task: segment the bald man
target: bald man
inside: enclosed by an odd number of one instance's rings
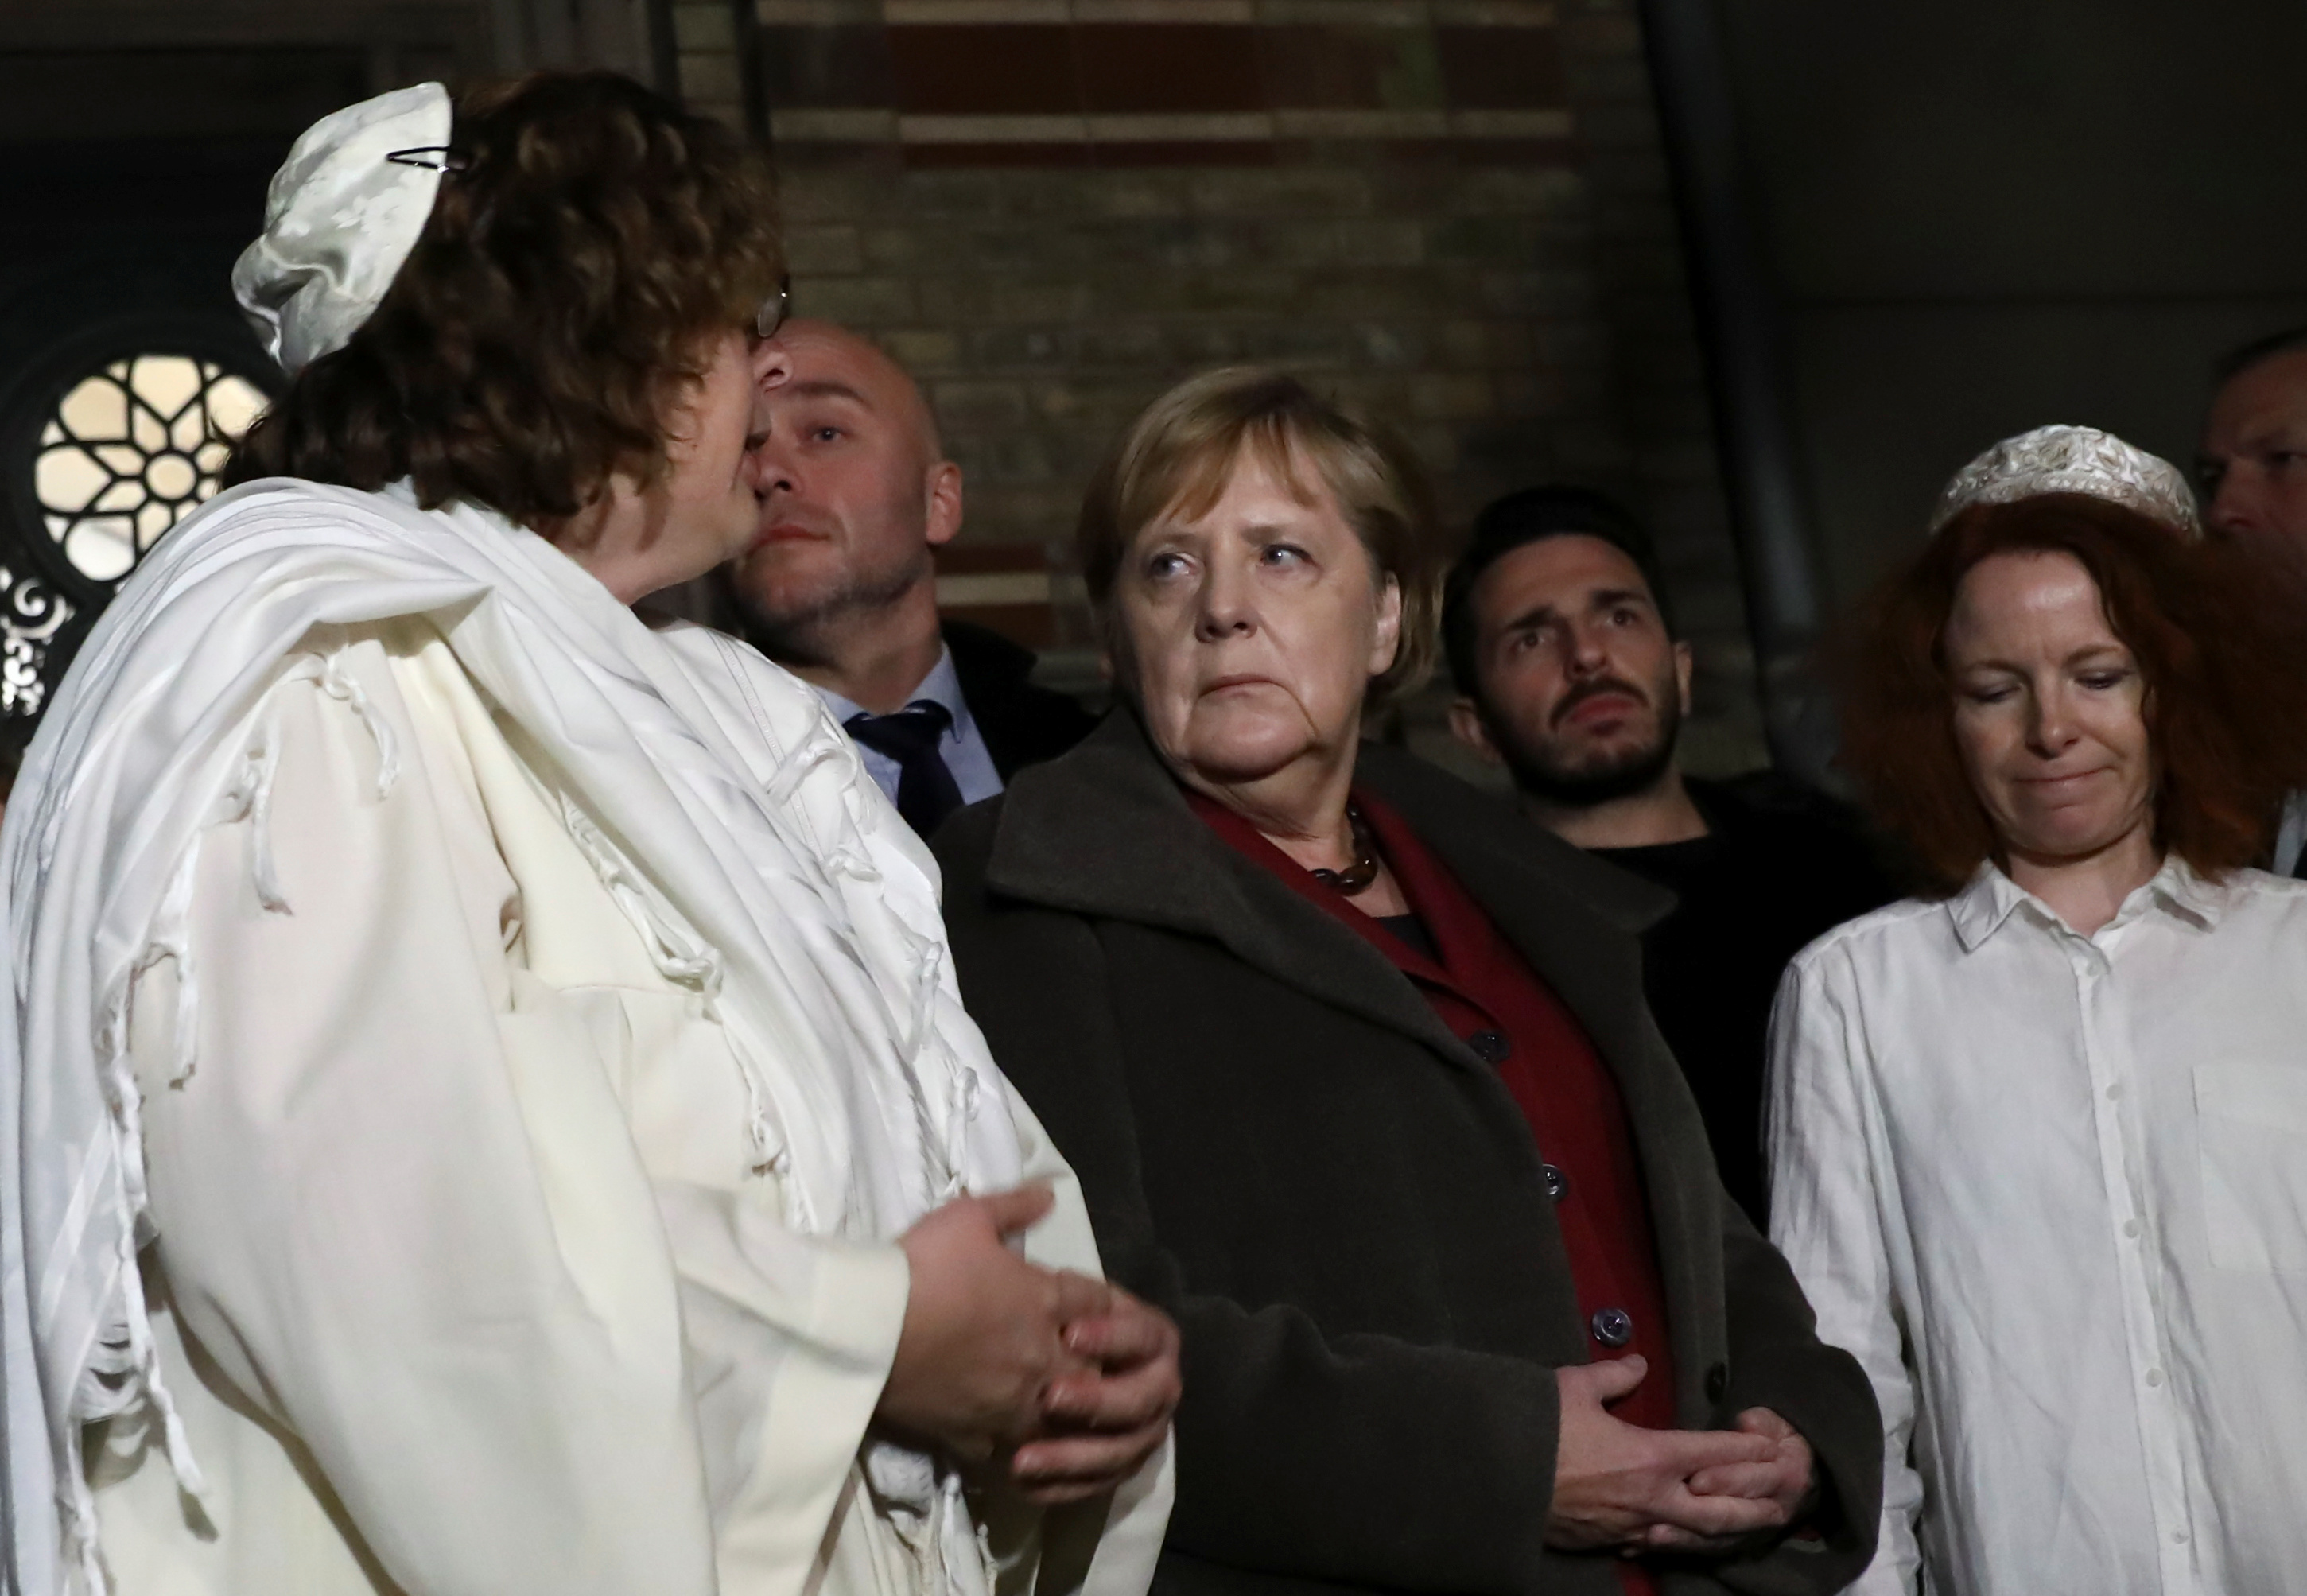
[[[756,541],[727,572],[749,641],[812,684],[859,744],[868,771],[925,839],[956,808],[998,794],[1016,768],[1061,754],[1087,733],[1094,719],[1070,698],[1031,684],[1033,655],[995,632],[939,618],[932,550],[956,536],[963,519],[963,471],[943,455],[933,418],[914,382],[867,340],[829,323],[799,320],[779,330],[756,408],[751,460],[761,511]]]

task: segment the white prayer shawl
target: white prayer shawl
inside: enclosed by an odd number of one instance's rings
[[[328,660],[331,629],[415,615],[431,621],[469,676],[561,770],[570,831],[671,978],[696,985],[746,1069],[756,1156],[779,1173],[797,1231],[860,1240],[888,1240],[950,1196],[1015,1184],[1022,1155],[1008,1090],[959,1002],[937,916],[933,864],[862,780],[811,783],[810,773],[855,758],[813,696],[751,656],[733,663],[706,634],[653,634],[591,577],[535,535],[467,505],[421,511],[411,498],[273,479],[226,493],[176,529],[124,588],[84,647],[32,746],[2,829],[19,1025],[0,1026],[0,1188],[11,1200],[0,1250],[11,1582],[19,1596],[53,1596],[76,1558],[96,1590],[95,1518],[80,1463],[81,1426],[142,1408],[161,1429],[181,1483],[196,1497],[202,1484],[162,1384],[134,1259],[150,1237],[125,1008],[136,973],[166,957],[178,967],[176,1079],[194,1072],[200,974],[184,938],[200,829],[226,819],[253,821],[259,897],[274,898],[262,840],[274,749],[267,700],[285,680],[313,677],[360,714],[378,743],[380,787],[392,784],[399,758],[390,728]],[[983,1573],[956,1480],[922,1458],[876,1442],[866,1459],[878,1492],[923,1512],[961,1596],[977,1596]],[[1154,1489],[1125,1492],[1142,1508],[1119,1563],[1101,1549],[1092,1589],[1135,1596],[1150,1575],[1167,1469]],[[728,683],[750,673],[749,729],[729,712]]]

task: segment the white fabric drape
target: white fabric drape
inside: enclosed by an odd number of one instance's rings
[[[648,942],[659,975],[690,988],[742,1067],[751,1155],[784,1195],[783,1223],[799,1238],[880,1243],[951,1194],[1012,1185],[1021,1172],[1021,1113],[956,1000],[924,859],[808,691],[754,657],[650,633],[588,575],[535,536],[470,507],[425,513],[406,497],[275,482],[236,489],[181,526],[128,584],[92,635],[32,749],[1,836],[10,895],[18,1043],[0,1075],[12,1203],[4,1281],[12,1577],[26,1596],[60,1590],[66,1558],[94,1566],[91,1516],[77,1452],[84,1422],[142,1413],[162,1430],[184,1489],[198,1493],[199,1464],[172,1414],[135,1264],[150,1223],[128,1036],[129,999],[139,974],[166,966],[173,982],[173,1081],[198,1077],[202,973],[189,935],[203,828],[231,822],[253,838],[247,863],[258,901],[287,913],[263,841],[278,760],[282,684],[305,680],[344,705],[372,739],[377,793],[389,792],[413,753],[341,647],[356,628],[421,618],[562,802],[565,834]],[[1149,1577],[1167,1473],[1156,1467],[1131,1492],[1089,1583],[1129,1596]],[[952,1482],[925,1460],[876,1443],[868,1458],[877,1487],[948,1509],[947,1530],[970,1542]],[[730,683],[746,681],[780,727],[729,713]],[[1059,1249],[1093,1268],[1085,1224],[1074,1223]]]
[[[2054,1591],[2183,1596],[2273,1596],[2299,1588],[2307,1554],[2307,884],[2247,871],[2215,885],[2174,859],[2094,936],[2080,936],[1992,865],[1946,903],[1900,903],[1832,931],[1797,957],[1784,979],[1772,1024],[1772,1233],[1818,1312],[1820,1336],[1857,1354],[1873,1379],[1886,1425],[1882,1549],[1856,1590],[1874,1596],[1926,1589],[1973,1596]]]

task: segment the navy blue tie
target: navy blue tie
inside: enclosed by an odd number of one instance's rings
[[[879,716],[860,713],[845,723],[845,728],[858,743],[896,762],[900,774],[896,802],[901,816],[924,841],[964,802],[956,780],[939,751],[941,738],[953,724],[953,716],[943,705],[929,700],[917,700],[900,712]]]

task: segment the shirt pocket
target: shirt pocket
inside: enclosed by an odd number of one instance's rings
[[[2210,1254],[2214,1266],[2228,1270],[2307,1274],[2307,1066],[2257,1062],[2201,1064],[2194,1070],[2201,1186]]]

